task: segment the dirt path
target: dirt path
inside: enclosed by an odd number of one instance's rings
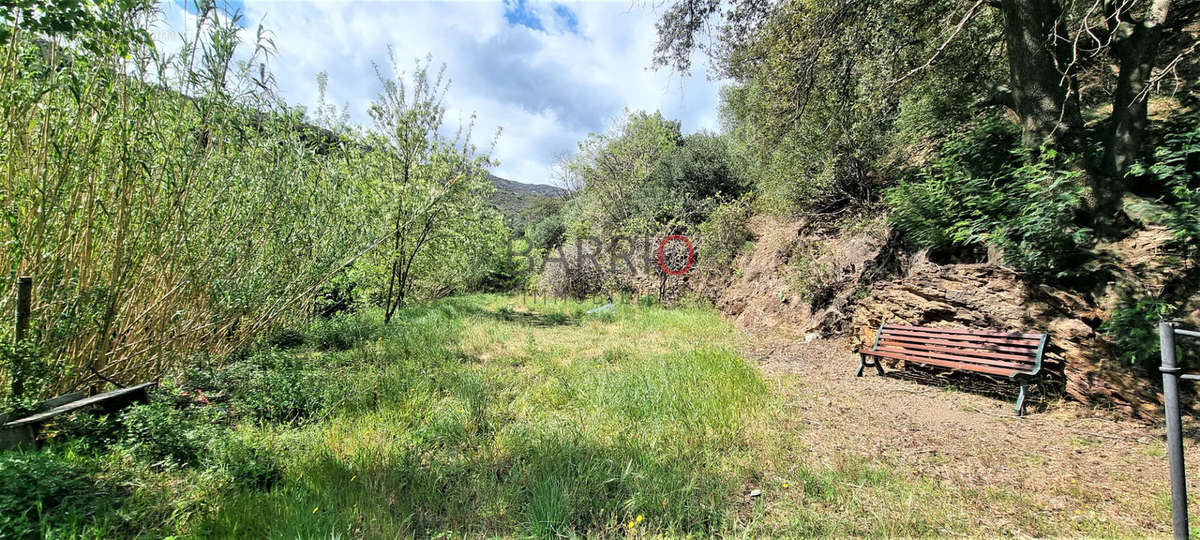
[[[863,378],[853,377],[858,359],[843,340],[818,340],[806,343],[756,336],[745,350],[777,385],[796,416],[797,434],[820,459],[833,460],[845,455],[859,455],[870,461],[885,464],[916,482],[934,482],[961,497],[962,504],[970,505],[970,528],[982,534],[1057,535],[1099,530],[1121,535],[1161,535],[1170,533],[1170,505],[1163,428],[1118,418],[1068,402],[1057,401],[1033,409],[1024,419],[1012,416],[1012,401],[889,376],[881,377],[869,368]],[[1200,459],[1197,423],[1185,421],[1185,431],[1192,433],[1185,452],[1194,459],[1189,474],[1189,493],[1200,494]]]

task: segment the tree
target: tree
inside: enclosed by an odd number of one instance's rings
[[[1011,94],[1011,103],[1006,103],[1018,115],[1024,145],[1035,148],[1047,142],[1056,142],[1064,144],[1076,151],[1080,149],[1079,138],[1082,124],[1078,106],[1078,91],[1074,87],[1074,72],[1064,69],[1070,58],[1070,45],[1066,38],[1061,4],[1056,0],[1003,0],[998,4],[1003,16],[1004,41],[1008,63]]]
[[[841,76],[844,88],[861,88],[868,75],[856,70],[864,59],[884,66],[883,73],[895,69],[897,60],[905,65],[903,74],[888,79],[889,92],[900,95],[918,88],[921,77],[957,62],[976,63],[989,60],[994,46],[1000,47],[1007,61],[1006,83],[986,91],[975,89],[979,104],[1008,106],[1018,117],[1024,143],[1033,149],[1047,143],[1077,153],[1090,147],[1079,111],[1084,99],[1093,99],[1075,82],[1082,69],[1093,71],[1098,84],[1086,91],[1097,96],[1111,96],[1114,106],[1100,144],[1106,152],[1101,166],[1089,162],[1090,174],[1085,175],[1092,218],[1110,221],[1121,192],[1125,167],[1144,153],[1146,112],[1153,67],[1162,59],[1158,48],[1167,32],[1187,35],[1186,26],[1197,18],[1196,2],[1187,2],[1175,17],[1170,0],[1116,2],[1108,0],[1066,8],[1056,0],[979,0],[965,9],[937,0],[894,0],[882,2],[839,0],[770,3],[757,0],[679,0],[668,8],[658,24],[659,40],[655,53],[656,65],[688,70],[693,49],[706,50],[722,73],[766,91],[792,113],[772,115],[792,125],[806,115],[810,96]],[[1175,61],[1195,49],[1194,38],[1173,40]],[[1117,65],[1115,81],[1104,77],[1104,58],[1111,55]],[[716,45],[709,46],[697,37],[709,28],[717,28]],[[788,63],[773,68],[771,52],[777,54],[787,49]],[[955,13],[959,15],[939,21],[924,14]],[[771,89],[780,79],[788,82],[783,88]]]
[[[747,187],[744,181],[743,168],[725,138],[709,133],[693,133],[684,137],[681,146],[662,158],[635,195],[636,215],[652,218],[656,223],[666,223],[674,220],[694,224],[703,221],[711,204],[719,199],[733,199],[745,192]]]
[[[587,216],[587,222],[597,228],[593,231],[607,238],[622,233],[643,232],[628,229],[641,227],[634,220],[639,217],[636,204],[636,195],[660,162],[676,150],[682,139],[679,122],[665,119],[660,113],[627,113],[610,134],[592,134],[579,145],[579,152],[570,162],[568,169],[583,187],[582,196],[592,203],[583,209]]]
[[[484,168],[491,163],[487,154],[479,154],[471,141],[471,124],[460,128],[453,139],[442,134],[445,111],[443,101],[450,82],[444,78],[444,66],[435,76],[429,73],[430,58],[417,62],[411,76],[401,72],[392,57],[393,76],[379,75],[383,89],[369,110],[377,132],[368,142],[376,150],[374,163],[383,199],[392,205],[387,220],[393,226],[391,248],[378,256],[383,258],[387,284],[384,293],[385,320],[389,321],[410,295],[428,251],[435,246],[444,250],[439,256],[450,259],[455,253],[472,248],[471,230],[480,227],[490,230],[495,227],[496,214],[484,201],[491,188]]]
[[[1104,2],[1105,20],[1112,42],[1110,49],[1119,64],[1118,78],[1113,96],[1113,110],[1104,150],[1103,173],[1112,178],[1119,177],[1141,154],[1145,138],[1149,84],[1170,6],[1170,0],[1154,0],[1147,11],[1139,17],[1132,5],[1116,5],[1110,1]]]

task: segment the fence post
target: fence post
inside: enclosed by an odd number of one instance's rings
[[[17,283],[16,324],[15,340],[18,345],[28,337],[29,323],[31,311],[32,285],[32,277],[26,276],[20,276]],[[24,392],[24,360],[19,352],[14,360],[14,364],[11,368],[11,397],[20,398]]]
[[[1161,320],[1159,326],[1161,354],[1161,364],[1160,369],[1163,379],[1164,404],[1166,420],[1170,475],[1174,537],[1179,540],[1185,540],[1189,537],[1188,524],[1188,511],[1181,422],[1178,397],[1178,382],[1181,369],[1176,365],[1175,330],[1172,323]]]
[[[16,342],[22,341],[27,337],[29,326],[29,321],[31,310],[32,282],[32,278],[28,276],[18,277],[16,313]]]

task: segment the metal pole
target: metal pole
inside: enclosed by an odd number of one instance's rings
[[[1181,369],[1176,366],[1175,345],[1174,341],[1175,333],[1173,324],[1166,321],[1160,321],[1159,327],[1162,364],[1160,368],[1163,378],[1164,403],[1166,420],[1170,474],[1174,536],[1178,540],[1185,540],[1189,537],[1188,524],[1188,511],[1181,422],[1178,398],[1178,379]]]

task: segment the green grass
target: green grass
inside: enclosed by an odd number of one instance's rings
[[[400,328],[366,346],[378,357],[368,381],[379,405],[347,407],[331,420],[297,431],[283,431],[268,435],[285,441],[287,479],[272,491],[240,490],[226,496],[228,502],[195,526],[202,535],[273,537],[457,533],[547,536],[589,533],[618,533],[629,526],[669,533],[713,533],[730,528],[729,503],[739,492],[754,442],[738,424],[764,414],[765,387],[757,373],[734,353],[730,327],[708,311],[621,308],[610,320],[585,317],[582,304],[559,303],[538,314],[499,308],[506,300],[494,297],[474,297],[411,310],[400,317]],[[700,340],[715,333],[728,339]]]
[[[711,310],[621,305],[611,315],[587,316],[591,303],[561,302],[521,306],[518,299],[483,295],[448,299],[406,309],[386,328],[375,313],[352,314],[305,329],[308,345],[283,352],[260,352],[223,370],[201,367],[179,384],[230,388],[223,401],[211,390],[213,405],[184,407],[193,416],[169,416],[162,423],[201,422],[194,431],[159,428],[166,442],[86,446],[80,440],[52,444],[41,453],[48,471],[70,470],[70,478],[105,497],[63,496],[79,484],[32,495],[48,510],[25,517],[27,537],[183,536],[241,538],[392,538],[400,536],[742,536],[1011,534],[1011,529],[989,529],[976,509],[992,505],[1006,515],[1020,514],[1018,529],[1035,535],[1129,533],[1087,520],[1070,529],[1044,523],[1027,509],[1036,501],[1004,491],[972,492],[906,476],[885,460],[854,455],[816,456],[799,442],[803,429],[774,385],[793,383],[785,378],[768,381],[737,353],[737,332]],[[212,439],[187,462],[159,461],[171,441],[186,441],[195,432]],[[153,428],[155,408],[138,413]]]

